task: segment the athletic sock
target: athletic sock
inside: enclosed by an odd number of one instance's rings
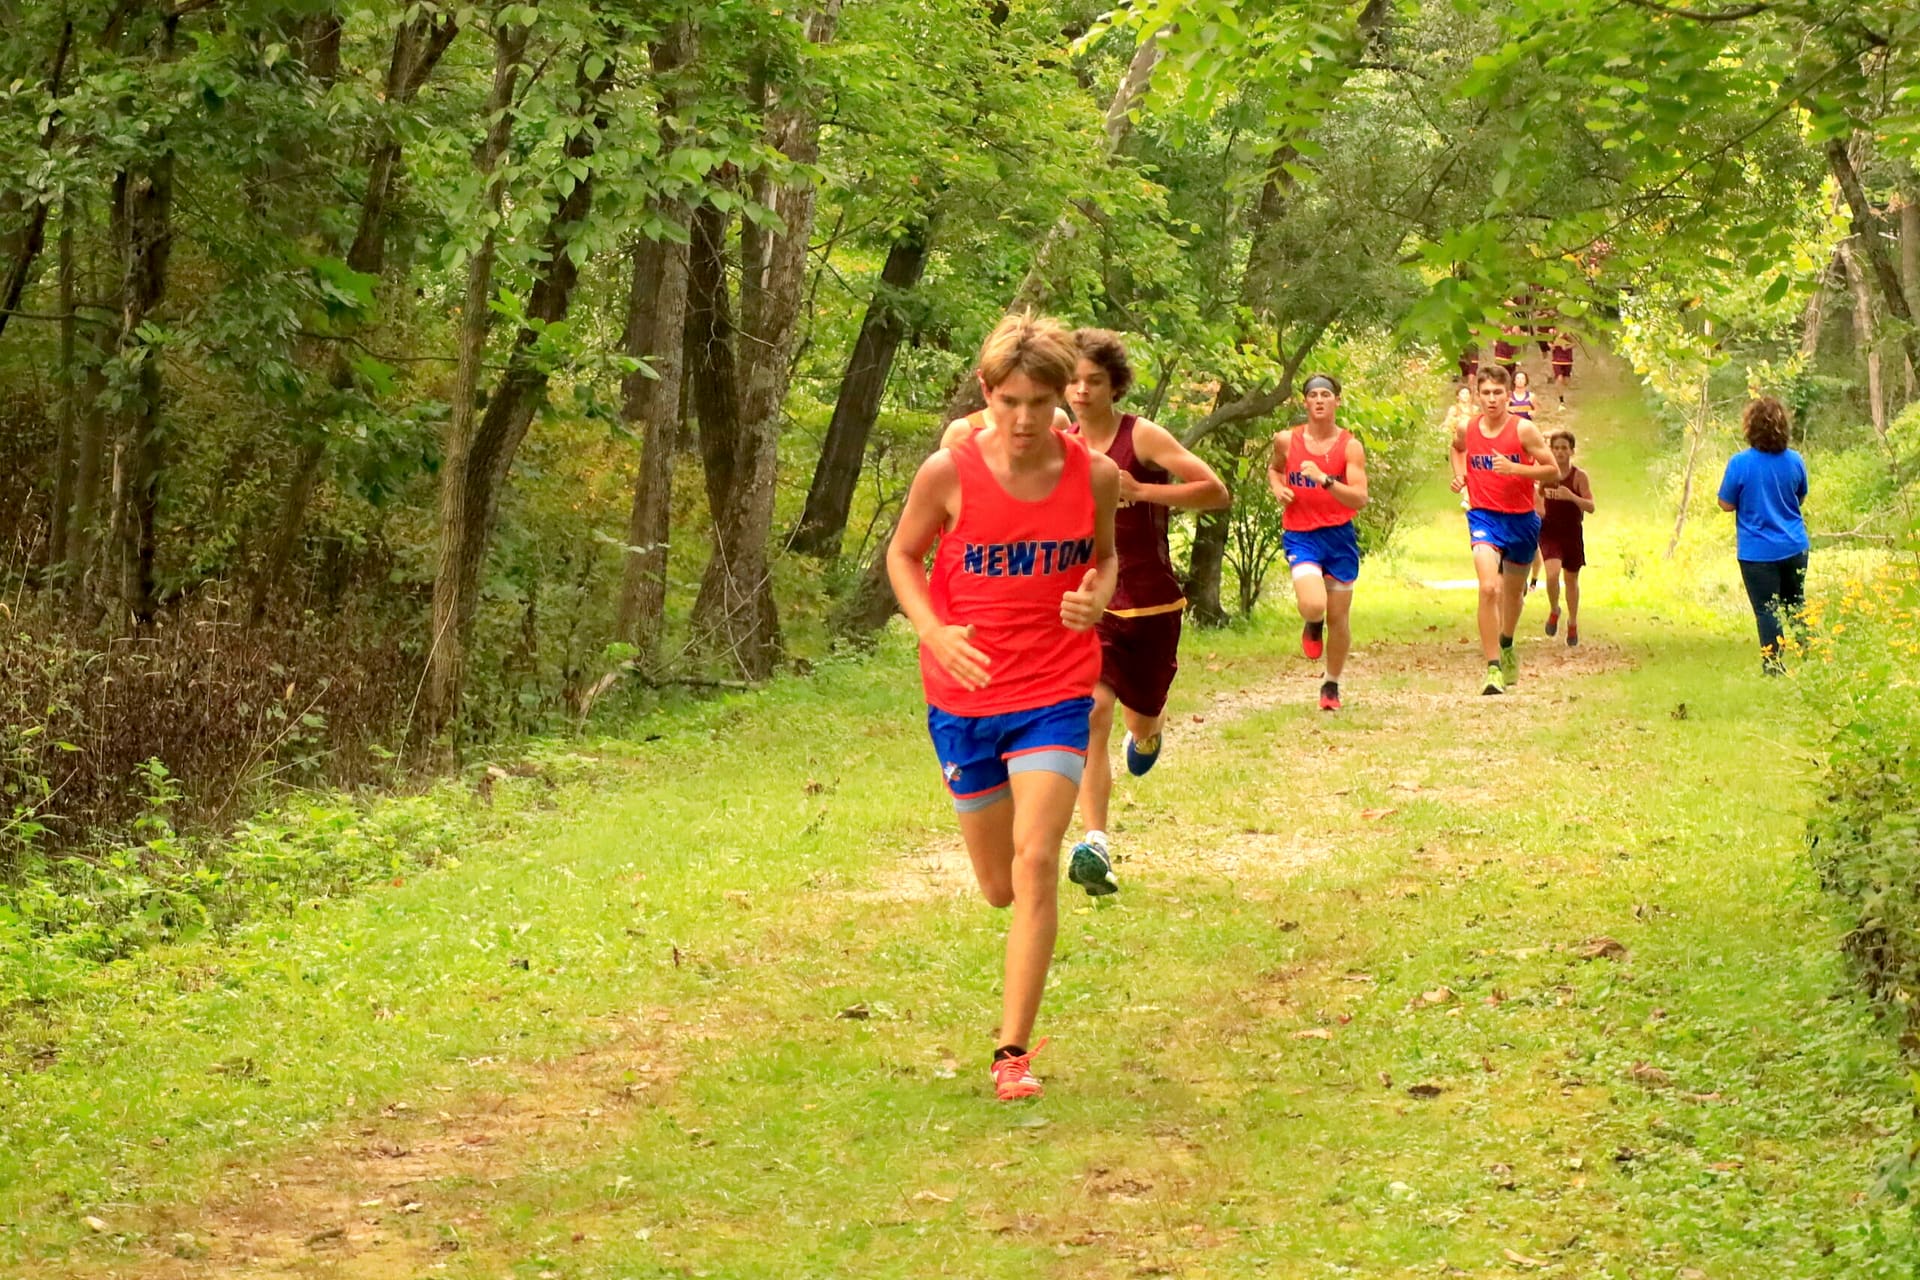
[[[1514,644],[1514,638],[1509,635],[1503,635],[1500,639],[1500,647],[1503,649],[1511,649]]]
[[[1085,843],[1095,845],[1104,850],[1108,845],[1108,839],[1106,833],[1102,830],[1087,830],[1085,837]]]
[[[1310,621],[1305,624],[1308,637],[1315,641],[1323,639],[1324,621]]]
[[[1012,1045],[1003,1045],[995,1050],[992,1061],[997,1062],[1008,1058],[1019,1057],[1025,1055],[1026,1051],[1023,1047]]]

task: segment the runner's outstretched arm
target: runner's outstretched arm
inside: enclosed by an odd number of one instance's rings
[[[1120,498],[1123,502],[1148,502],[1175,508],[1195,510],[1214,510],[1231,505],[1231,494],[1212,468],[1163,428],[1147,420],[1137,420],[1132,431],[1135,456],[1176,476],[1178,483],[1144,485],[1125,472],[1119,476]]]

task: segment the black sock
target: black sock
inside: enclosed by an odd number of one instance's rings
[[[1339,686],[1337,681],[1331,679],[1323,680],[1322,690],[1322,694],[1327,694],[1329,693],[1337,695]]]
[[[1305,624],[1308,637],[1315,640],[1321,640],[1323,633],[1324,621],[1310,621]]]
[[[1005,1059],[1024,1056],[1027,1052],[1023,1047],[1012,1045],[1004,1045],[995,1050],[993,1057],[995,1063]]]
[[[1514,642],[1512,635],[1503,635],[1500,639],[1500,647],[1503,649],[1512,649]]]

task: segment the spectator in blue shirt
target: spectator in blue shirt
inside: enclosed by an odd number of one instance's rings
[[[1730,458],[1718,494],[1720,508],[1736,514],[1738,559],[1743,581],[1757,620],[1764,670],[1771,674],[1781,671],[1780,645],[1785,630],[1804,603],[1804,584],[1810,541],[1800,508],[1809,488],[1803,457],[1789,447],[1790,421],[1786,408],[1772,396],[1750,401],[1743,414],[1743,433],[1750,447]]]

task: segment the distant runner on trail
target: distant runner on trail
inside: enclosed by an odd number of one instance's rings
[[[1509,407],[1512,414],[1529,422],[1533,421],[1535,404],[1531,389],[1530,377],[1525,370],[1516,370],[1513,375],[1513,388],[1510,396]]]
[[[1342,385],[1330,375],[1314,374],[1303,384],[1307,422],[1275,434],[1268,470],[1269,485],[1282,511],[1283,548],[1290,567],[1297,604],[1303,619],[1302,652],[1311,660],[1325,656],[1325,670],[1319,698],[1320,709],[1331,712],[1341,707],[1339,683],[1351,645],[1350,611],[1360,567],[1360,551],[1353,515],[1368,503],[1365,451],[1360,442],[1336,423]]]
[[[1113,774],[1108,750],[1116,701],[1123,710],[1127,730],[1123,754],[1129,774],[1142,777],[1157,762],[1163,745],[1164,707],[1175,672],[1185,599],[1167,542],[1170,508],[1205,510],[1228,506],[1230,493],[1211,468],[1160,426],[1132,414],[1116,415],[1114,404],[1133,384],[1133,371],[1121,338],[1108,330],[1088,328],[1074,333],[1079,358],[1067,394],[1080,437],[1094,453],[1107,457],[1119,470],[1119,505],[1113,525],[1119,564],[1117,587],[1097,627],[1102,663],[1091,716],[1089,753],[1078,804],[1087,834],[1070,852],[1068,878],[1096,897],[1117,891],[1106,832]]]
[[[931,455],[915,476],[887,559],[890,584],[919,641],[929,728],[981,892],[993,907],[1013,907],[1006,945],[1002,1018],[991,1070],[997,1097],[1003,1101],[1035,1096],[1043,1090],[1031,1069],[1033,1031],[1056,940],[1059,854],[1083,773],[1101,647],[1093,632],[1115,590],[1114,514],[1120,483],[1114,464],[1053,423],[1078,355],[1069,334],[1057,322],[1023,315],[1004,318],[983,345],[977,370],[988,408],[949,429],[949,444]],[[930,578],[924,556],[938,543]]]
[[[1558,477],[1559,468],[1536,426],[1510,414],[1511,381],[1506,369],[1496,365],[1483,368],[1477,382],[1483,412],[1455,434],[1452,446],[1453,490],[1467,493],[1469,530],[1478,587],[1478,627],[1487,669],[1481,692],[1487,695],[1503,694],[1517,680],[1518,670],[1513,640],[1523,603],[1528,570],[1536,555],[1541,520],[1535,509],[1535,482]]]
[[[1573,339],[1563,332],[1556,331],[1550,348],[1551,380],[1559,389],[1560,403],[1565,404],[1565,394],[1572,376],[1575,351]]]
[[[1544,630],[1547,637],[1555,637],[1561,618],[1561,582],[1564,575],[1566,606],[1566,644],[1571,647],[1579,644],[1580,571],[1585,567],[1584,516],[1596,510],[1588,474],[1572,463],[1577,440],[1572,432],[1561,428],[1548,436],[1548,443],[1559,470],[1558,476],[1541,487],[1542,522],[1539,543],[1545,566],[1549,611]]]

